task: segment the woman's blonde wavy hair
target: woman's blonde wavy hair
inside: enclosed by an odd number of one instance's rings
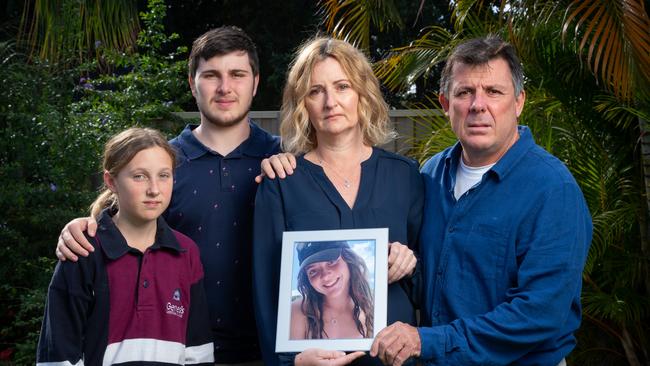
[[[353,88],[359,95],[359,103],[358,107],[359,123],[365,144],[372,146],[384,144],[393,139],[396,135],[390,124],[388,113],[388,106],[382,95],[379,82],[375,75],[369,62],[362,52],[347,42],[327,37],[319,37],[308,41],[299,48],[289,70],[283,94],[283,101],[280,113],[280,132],[284,151],[296,154],[304,154],[314,149],[317,145],[315,132],[310,122],[304,101],[310,89],[312,71],[317,63],[329,57],[338,61],[351,83]]]

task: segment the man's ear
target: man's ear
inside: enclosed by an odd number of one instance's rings
[[[114,193],[117,191],[114,178],[113,177],[106,169],[103,174],[103,180],[105,185],[110,191]]]
[[[524,90],[522,90],[519,95],[516,99],[515,103],[516,105],[516,115],[518,119],[523,110],[524,104],[526,98],[526,94]]]
[[[443,93],[441,93],[440,95],[439,93],[439,98],[438,98],[441,105],[444,110],[446,115],[448,114],[449,108],[449,101]]]
[[[259,73],[258,75],[254,76],[254,81],[253,98],[256,95],[257,89],[259,82]]]
[[[196,97],[195,92],[195,86],[194,77],[193,79],[192,75],[188,75],[188,82],[193,96]]]

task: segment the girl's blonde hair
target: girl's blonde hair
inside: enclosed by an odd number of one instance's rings
[[[140,128],[134,127],[119,133],[111,138],[106,144],[104,149],[102,169],[114,177],[130,162],[137,153],[143,150],[154,147],[161,147],[168,153],[172,161],[172,169],[174,169],[176,158],[176,152],[163,135],[157,130],[149,128]],[[97,218],[102,210],[106,208],[118,208],[117,196],[104,185],[99,195],[90,207],[91,215]]]
[[[317,63],[329,57],[335,59],[340,65],[352,84],[352,88],[359,94],[359,103],[358,107],[359,123],[365,144],[372,146],[385,144],[397,135],[390,126],[388,114],[388,105],[384,100],[380,89],[380,85],[372,70],[370,63],[363,53],[350,44],[344,41],[326,37],[319,37],[306,42],[299,49],[289,71],[283,94],[283,101],[280,113],[280,131],[284,151],[299,154],[305,153],[315,148],[317,144],[315,132],[310,122],[304,101],[310,89],[312,71]]]

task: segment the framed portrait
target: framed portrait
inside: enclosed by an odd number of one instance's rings
[[[283,232],[283,238],[276,341],[276,352],[300,352],[308,348],[348,351],[368,351],[374,338],[386,325],[388,228],[370,229],[307,231]]]

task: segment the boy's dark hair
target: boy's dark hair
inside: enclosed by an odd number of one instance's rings
[[[200,59],[207,60],[215,56],[221,56],[236,51],[243,51],[247,53],[254,76],[259,75],[259,61],[255,44],[247,34],[240,28],[233,26],[224,26],[210,30],[194,40],[188,63],[188,69],[190,77],[194,78]]]
[[[454,65],[460,63],[471,66],[476,66],[485,65],[490,61],[499,58],[501,58],[507,62],[511,72],[512,80],[516,97],[520,94],[523,89],[523,69],[519,59],[514,48],[511,44],[504,41],[498,36],[490,34],[484,37],[471,39],[460,44],[454,49],[448,58],[440,79],[440,92],[448,97],[453,75],[453,69]]]

